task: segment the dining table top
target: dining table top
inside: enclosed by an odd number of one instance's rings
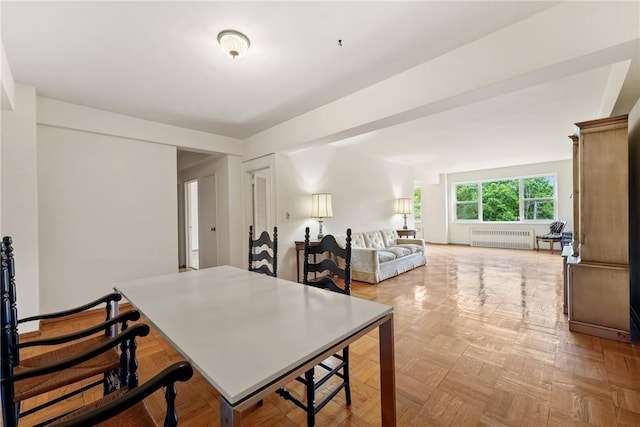
[[[218,391],[232,406],[254,394],[316,356],[392,313],[394,308],[383,304],[332,292],[228,266],[210,268],[116,283],[113,287],[137,309],[182,353]]]

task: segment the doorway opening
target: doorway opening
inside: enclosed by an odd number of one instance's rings
[[[187,238],[185,239],[186,245],[186,264],[187,268],[198,270],[199,266],[199,240],[198,217],[198,183],[197,179],[185,183],[185,202],[186,234]]]
[[[251,192],[252,200],[252,224],[257,237],[263,231],[267,231],[271,234],[271,209],[271,197],[270,178],[269,169],[264,169],[252,172]]]

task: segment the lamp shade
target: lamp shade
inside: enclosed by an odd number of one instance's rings
[[[413,199],[409,198],[400,198],[396,200],[396,213],[405,215],[410,214],[413,212]]]
[[[312,203],[311,218],[328,218],[333,217],[332,206],[332,195],[329,193],[317,193],[312,195]]]

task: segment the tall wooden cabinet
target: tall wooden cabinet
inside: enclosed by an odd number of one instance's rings
[[[629,190],[628,130],[627,115],[577,123],[578,133],[574,141],[574,249],[575,261],[569,264],[569,324],[570,330],[622,341],[629,341],[630,320],[629,297]]]

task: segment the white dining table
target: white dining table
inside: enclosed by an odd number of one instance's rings
[[[334,353],[376,328],[379,332],[380,371],[382,426],[396,426],[396,402],[393,321],[393,307],[355,297],[331,292],[229,266],[220,266],[205,269],[116,283],[114,289],[122,294],[213,386],[220,394],[220,426],[240,426],[242,412]]]

